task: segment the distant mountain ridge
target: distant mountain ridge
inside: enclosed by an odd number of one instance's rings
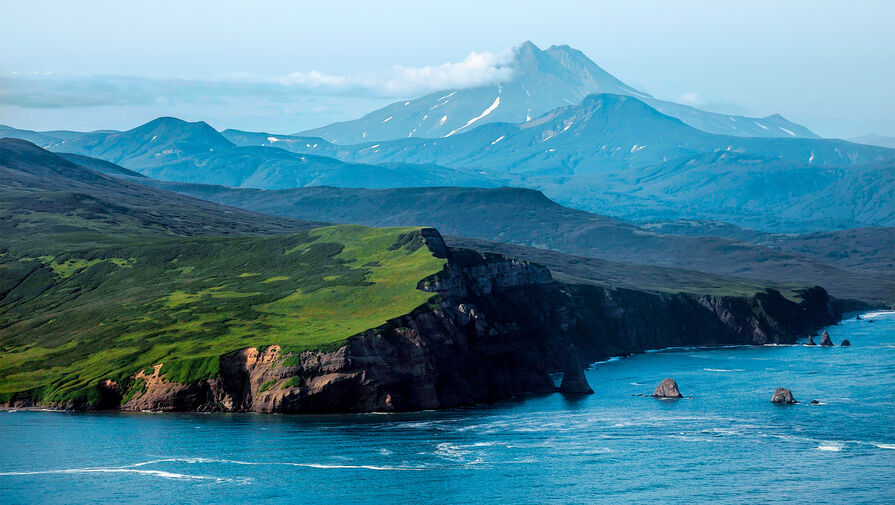
[[[346,162],[312,152],[295,153],[280,149],[268,149],[253,145],[238,146],[204,122],[188,122],[175,118],[163,117],[124,132],[96,132],[48,145],[48,149],[68,155],[86,155],[121,165],[148,177],[185,182],[208,183],[239,187],[287,188],[325,184],[352,187],[386,187],[416,185],[492,186],[497,184],[483,177],[430,163],[419,166],[398,162],[387,162],[376,165]],[[319,143],[309,138],[301,151],[314,151]],[[332,155],[337,153],[320,144],[319,151]],[[233,134],[238,138],[253,138],[257,136]],[[266,140],[271,143],[277,140],[269,135]]]
[[[363,163],[400,162],[420,164],[435,163],[502,180],[503,184],[540,189],[557,202],[588,211],[639,221],[687,218],[719,220],[766,231],[814,231],[847,227],[895,225],[895,150],[828,139],[779,138],[752,138],[707,134],[663,113],[630,96],[603,94],[587,96],[579,105],[558,108],[535,120],[521,123],[492,123],[443,139],[408,139],[336,147],[339,159]]]
[[[411,137],[434,138],[451,136],[468,130],[472,127],[494,122],[520,123],[532,120],[558,107],[577,104],[589,94],[608,93],[635,97],[662,112],[706,132],[748,137],[818,137],[813,132],[776,114],[762,118],[756,118],[707,112],[693,107],[657,99],[624,83],[601,68],[581,52],[566,45],[555,46],[542,50],[529,41],[514,49],[514,57],[510,65],[514,70],[513,77],[506,82],[465,89],[452,89],[435,92],[413,100],[396,102],[356,120],[340,122],[295,134],[301,136],[321,137],[338,144],[351,144],[369,141],[392,140]]]
[[[519,188],[499,188],[495,189],[442,187],[382,189],[315,187],[275,190],[240,189],[147,180],[145,184],[230,206],[278,216],[317,221],[374,226],[433,226],[446,234],[529,246],[615,262],[678,268],[753,280],[813,284],[824,283],[838,297],[895,301],[895,274],[887,274],[895,260],[895,228],[866,229],[824,234],[787,236],[755,233],[761,244],[708,236],[668,235],[606,217],[564,207],[550,200],[538,191]],[[853,255],[839,251],[843,241],[840,237],[847,237],[863,252]]]

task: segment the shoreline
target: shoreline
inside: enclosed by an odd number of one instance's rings
[[[377,412],[311,413],[270,413],[249,411],[245,412],[208,412],[186,411],[151,410],[130,411],[118,409],[100,410],[87,410],[40,407],[10,407],[0,406],[0,412],[15,413],[20,411],[27,412],[42,412],[88,414],[122,414],[139,415],[178,414],[203,415],[223,414],[228,415],[239,414],[262,415],[309,416],[371,415],[382,415],[409,414],[421,412],[441,412],[459,409],[473,409],[496,402],[474,404],[463,407],[454,407],[443,409],[432,409],[405,411]],[[619,361],[632,356],[673,351],[695,351],[756,348],[767,347],[790,347],[801,346],[810,347],[800,343],[791,344],[768,344],[754,345],[744,344],[724,345],[676,346],[646,350],[625,355],[611,356],[605,359],[586,364],[585,370],[592,370],[597,366]],[[844,314],[841,319],[835,324],[824,328],[835,326],[845,321],[855,320],[853,316],[858,315],[864,318],[883,317],[895,315],[895,310],[873,310],[868,312],[856,311]],[[520,396],[522,398],[552,393],[540,393]],[[550,375],[561,374],[558,372]]]

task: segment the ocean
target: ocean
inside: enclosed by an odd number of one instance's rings
[[[543,395],[470,408],[412,413],[305,416],[238,414],[82,413],[27,411],[0,412],[0,502],[7,504],[92,503],[186,504],[213,503],[436,503],[459,504],[544,503],[795,503],[895,503],[895,312],[877,312],[827,328],[837,347],[781,346],[665,349],[594,364],[586,375],[596,394],[585,396]],[[675,377],[685,398],[665,401],[646,396],[664,377]],[[799,405],[775,405],[769,401],[776,387],[790,387]],[[853,346],[837,346],[846,337]]]

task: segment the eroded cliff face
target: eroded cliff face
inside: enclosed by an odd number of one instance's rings
[[[513,258],[464,250],[449,250],[435,230],[426,230],[423,235],[432,253],[450,259],[442,274],[421,282],[419,288],[433,293],[433,302],[383,326],[351,337],[337,351],[287,354],[278,346],[244,349],[221,357],[219,376],[191,384],[174,384],[155,373],[134,376],[146,387],[120,406],[127,410],[250,411],[292,413],[392,411],[445,408],[494,401],[520,395],[556,391],[550,373],[559,371],[580,372],[582,364],[617,355],[670,346],[785,343],[840,319],[832,300],[821,287],[806,291],[800,304],[770,290],[748,298],[662,294],[555,282],[546,268]]]

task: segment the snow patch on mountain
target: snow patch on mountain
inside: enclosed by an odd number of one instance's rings
[[[466,128],[485,117],[497,109],[500,103],[500,96],[498,96],[492,104],[487,108],[478,116],[470,120],[464,125],[457,129],[453,130],[444,137],[448,137]]]

